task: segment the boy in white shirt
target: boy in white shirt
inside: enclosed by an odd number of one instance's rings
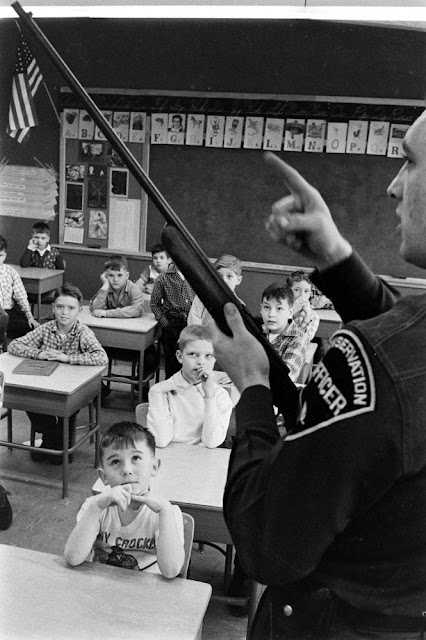
[[[101,466],[98,471],[105,488],[100,494],[87,498],[77,516],[77,523],[67,541],[64,554],[67,562],[73,566],[82,564],[86,559],[120,567],[158,573],[169,579],[178,575],[184,562],[183,523],[181,511],[166,499],[150,490],[150,479],[156,475],[160,466],[160,461],[155,455],[155,438],[147,429],[135,423],[125,421],[111,426],[103,436],[100,445]]]
[[[181,370],[169,378],[152,386],[149,392],[149,407],[147,419],[147,427],[154,435],[158,447],[166,447],[171,441],[189,444],[202,444],[209,448],[216,448],[225,441],[233,405],[227,391],[215,382],[213,370],[215,362],[213,347],[208,329],[201,325],[188,325],[180,334],[176,357],[182,366]]]

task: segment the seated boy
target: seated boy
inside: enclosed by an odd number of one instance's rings
[[[33,331],[22,337],[12,341],[8,348],[9,353],[20,357],[44,360],[53,360],[74,365],[105,365],[109,362],[107,355],[90,328],[80,323],[78,318],[83,298],[82,294],[78,288],[71,284],[66,284],[55,291],[52,307],[55,319],[39,326]],[[27,412],[35,431],[43,434],[41,447],[59,450],[63,449],[63,419],[38,413]],[[36,461],[48,460],[53,464],[62,464],[62,457],[37,452],[31,452],[32,459]],[[76,414],[69,419],[70,429],[70,443],[73,443]]]
[[[25,250],[20,260],[20,267],[33,267],[49,269],[59,269],[64,270],[65,266],[64,262],[57,248],[51,247],[50,242],[50,227],[48,223],[44,222],[37,222],[33,225],[32,232],[32,236],[29,241],[28,247]]]
[[[129,280],[129,275],[127,259],[123,256],[117,255],[112,255],[105,261],[104,270],[100,277],[102,285],[94,297],[90,300],[90,310],[93,316],[98,317],[132,318],[141,316],[143,312],[143,297],[141,289],[136,284]]]
[[[39,323],[33,317],[25,288],[19,274],[9,265],[4,264],[7,254],[7,241],[4,237],[0,235],[0,307],[1,311],[0,336],[0,345],[3,344],[4,333],[7,325],[7,333],[9,338],[16,338],[24,335],[33,328],[38,327]]]
[[[166,447],[171,441],[189,444],[202,444],[210,448],[218,447],[225,440],[233,405],[227,391],[215,382],[213,370],[215,361],[212,342],[208,329],[201,325],[190,325],[181,331],[176,357],[182,368],[170,378],[153,385],[149,392],[149,406],[147,418],[147,427],[154,433],[158,447]]]
[[[263,324],[263,330],[276,351],[288,366],[291,380],[296,381],[305,360],[306,349],[309,342],[307,333],[297,327],[294,322],[289,323],[292,316],[294,297],[292,290],[288,286],[277,283],[273,283],[266,288],[262,294],[261,313]]]
[[[87,559],[105,564],[162,574],[166,578],[172,579],[178,575],[184,562],[183,521],[180,509],[163,497],[151,492],[150,481],[157,474],[161,461],[155,457],[155,440],[149,430],[135,423],[126,421],[114,424],[104,433],[100,445],[100,466],[98,473],[106,487],[100,494],[87,498],[77,516],[77,523],[66,544],[64,553],[66,561],[73,566],[79,565]]]
[[[313,340],[319,325],[320,319],[318,315],[312,308],[310,301],[312,293],[312,284],[308,275],[303,270],[297,270],[287,277],[287,283],[293,292],[294,296],[293,313],[293,319],[297,326],[307,333],[309,342]]]
[[[233,255],[222,255],[214,264],[214,266],[223,280],[234,293],[236,288],[242,281],[242,270],[241,261]],[[193,324],[200,324],[205,323],[210,315],[198,296],[195,296],[191,308],[189,312],[187,321],[188,325]]]
[[[157,244],[151,249],[152,259],[152,264],[146,267],[135,284],[139,286],[145,294],[151,296],[154,284],[154,283],[159,276],[167,271],[172,261],[170,257],[162,244]]]
[[[180,333],[187,323],[187,318],[195,293],[181,272],[172,263],[167,271],[155,280],[151,297],[151,308],[162,329],[161,338],[165,359],[165,374],[167,379],[179,370],[179,365],[175,356],[178,340]]]
[[[143,294],[140,288],[129,279],[128,265],[126,257],[118,255],[112,255],[105,261],[104,270],[100,277],[102,285],[98,292],[90,301],[90,310],[93,316],[98,317],[125,318],[138,318],[143,315]],[[106,351],[110,359],[119,359],[126,360],[139,359],[138,352],[117,347],[107,347]],[[155,348],[152,344],[145,352],[144,361],[144,375],[155,367],[158,359]],[[105,398],[109,393],[107,386],[103,384],[103,397]]]

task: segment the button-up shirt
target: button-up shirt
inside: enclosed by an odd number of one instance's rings
[[[77,365],[102,365],[108,363],[108,356],[91,329],[77,320],[65,337],[59,334],[56,321],[52,320],[38,327],[24,336],[13,340],[8,347],[8,352],[15,356],[37,359],[39,353],[47,349],[54,349],[62,352],[70,357],[70,364]]]
[[[110,287],[107,291],[101,288],[94,297],[90,300],[90,311],[101,309],[106,311],[106,317],[127,318],[140,317],[143,312],[144,298],[141,288],[129,280],[126,283],[120,290],[116,291]]]
[[[0,306],[7,311],[11,309],[14,305],[15,301],[26,315],[27,319],[33,319],[33,317],[25,288],[23,283],[18,273],[10,265],[4,264],[0,266]]]
[[[284,333],[278,334],[275,339],[271,333],[267,336],[274,348],[288,367],[291,380],[295,382],[298,377],[305,360],[307,346],[309,342],[307,333],[298,328],[293,321]],[[271,334],[273,339],[271,341]]]
[[[151,308],[155,317],[162,327],[166,327],[173,322],[174,318],[180,317],[185,323],[195,295],[195,293],[189,284],[184,278],[180,276],[174,265],[169,268],[167,272],[159,276],[155,282],[151,297]]]

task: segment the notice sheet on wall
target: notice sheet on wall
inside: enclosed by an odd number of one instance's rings
[[[110,197],[109,222],[108,248],[123,251],[131,251],[135,252],[139,251],[140,208],[142,202],[138,199],[125,199]]]

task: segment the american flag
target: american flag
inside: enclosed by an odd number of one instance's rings
[[[9,124],[7,129],[7,133],[21,143],[26,139],[31,128],[37,125],[38,121],[33,98],[43,78],[37,63],[31,52],[27,43],[22,33],[20,33],[20,41],[18,47],[15,69],[12,86],[12,93],[9,110]]]

